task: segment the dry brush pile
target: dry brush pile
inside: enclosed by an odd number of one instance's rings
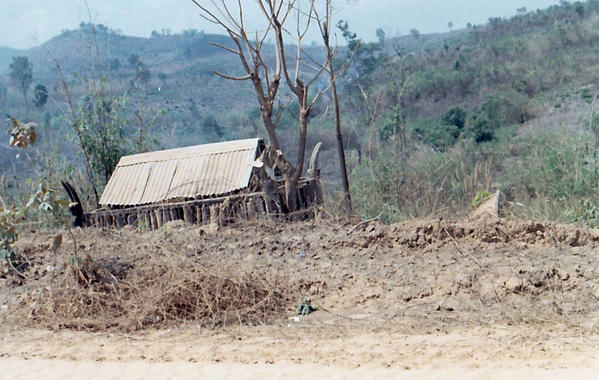
[[[128,331],[154,327],[162,327],[184,322],[193,322],[205,327],[266,324],[275,320],[292,308],[295,296],[292,292],[292,284],[277,273],[269,273],[242,263],[203,257],[202,252],[182,251],[173,245],[165,244],[144,253],[144,247],[133,248],[130,252],[112,250],[116,246],[87,241],[79,245],[77,255],[63,246],[63,256],[43,255],[44,246],[38,246],[39,252],[27,252],[31,267],[21,274],[8,274],[4,280],[26,290],[17,296],[18,304],[10,314],[13,322],[52,329],[69,329],[95,331],[109,329]],[[127,249],[127,245],[117,244],[116,248]],[[120,233],[114,232],[112,237],[118,237]]]

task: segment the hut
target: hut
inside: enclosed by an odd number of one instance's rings
[[[183,220],[189,223],[200,224],[218,223],[225,224],[235,220],[255,220],[263,218],[274,218],[281,213],[282,179],[276,176],[276,169],[268,167],[268,150],[262,139],[254,138],[144,153],[121,157],[101,197],[99,209],[85,215],[84,226],[114,226],[121,227],[125,225],[142,226],[148,229],[156,229],[173,220]],[[303,178],[300,184],[299,203],[301,210],[309,210],[314,205],[322,203],[317,168],[318,145],[312,157],[309,178]]]

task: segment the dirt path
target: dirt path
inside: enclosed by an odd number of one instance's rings
[[[229,380],[296,379],[300,380],[319,379],[343,380],[358,379],[398,379],[411,380],[434,379],[444,380],[450,378],[466,380],[503,379],[523,380],[537,378],[561,380],[566,379],[591,379],[596,378],[599,367],[581,368],[575,363],[565,368],[549,370],[529,367],[516,368],[512,366],[473,370],[455,366],[438,369],[416,370],[372,369],[353,369],[315,365],[301,365],[285,363],[271,365],[265,364],[248,365],[240,364],[201,364],[180,362],[176,363],[145,363],[141,362],[123,363],[108,363],[74,362],[47,360],[34,360],[28,361],[9,359],[0,359],[0,365],[4,374],[8,374],[6,380],[38,379],[59,380],[131,379],[150,380],[157,379],[168,380],[202,379]]]
[[[598,349],[599,336],[580,338],[560,338],[559,333],[506,328],[480,329],[473,332],[465,331],[432,335],[405,335],[386,331],[353,333],[349,331],[323,332],[321,328],[290,326],[243,329],[201,333],[190,328],[176,331],[161,331],[139,335],[119,335],[65,332],[57,333],[35,330],[16,332],[3,336],[0,345],[0,365],[5,379],[193,379],[265,379],[310,379],[317,378],[340,379],[374,378],[381,379],[444,379],[449,378],[472,379],[529,379],[541,375],[544,379],[595,378],[599,367]]]

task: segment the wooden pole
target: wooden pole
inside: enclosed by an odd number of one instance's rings
[[[156,221],[157,225],[157,229],[160,229],[163,225],[164,224],[163,215],[161,208],[157,208],[155,211]]]

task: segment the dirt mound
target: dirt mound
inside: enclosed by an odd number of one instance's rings
[[[76,230],[72,239],[67,231],[32,231],[22,234],[16,249],[27,257],[28,264],[22,274],[3,274],[0,279],[0,319],[7,323],[40,326],[53,329],[66,328],[95,330],[110,329],[125,330],[166,326],[188,321],[207,326],[217,326],[279,323],[292,316],[299,296],[310,297],[319,310],[307,317],[325,324],[340,320],[356,323],[384,321],[405,332],[423,332],[454,329],[491,323],[512,324],[526,323],[575,325],[596,330],[595,318],[599,312],[598,258],[595,252],[599,237],[596,231],[572,226],[505,220],[489,222],[449,222],[442,220],[421,220],[388,226],[372,222],[356,227],[328,222],[240,224],[216,231],[174,223],[158,231],[146,232],[130,229],[104,231],[96,229]],[[65,237],[62,245],[54,254],[51,247],[54,236],[59,233]]]

